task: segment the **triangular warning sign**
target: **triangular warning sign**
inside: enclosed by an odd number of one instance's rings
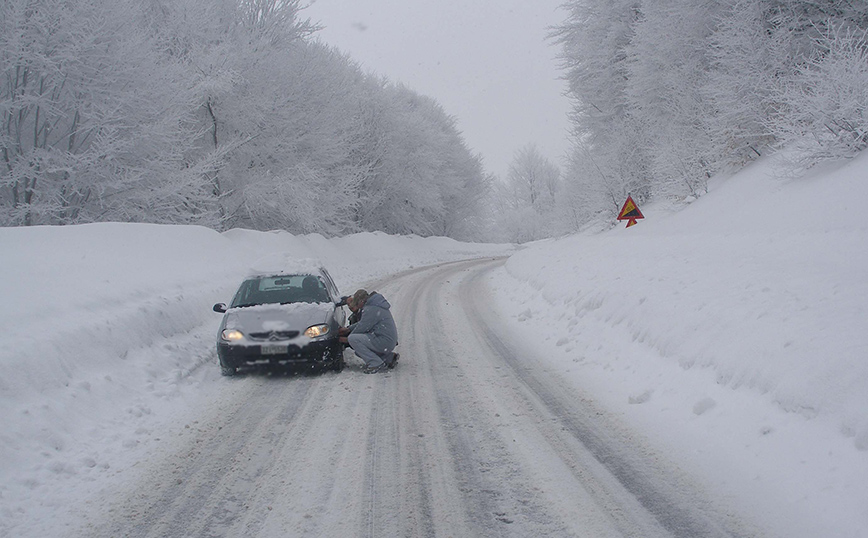
[[[636,224],[638,219],[643,219],[644,217],[632,197],[633,196],[628,196],[617,218],[618,221],[624,220],[628,221],[627,227],[629,227]]]

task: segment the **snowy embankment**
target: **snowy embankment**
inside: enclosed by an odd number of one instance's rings
[[[0,350],[0,414],[4,419],[0,437],[0,535],[25,535],[30,522],[48,517],[63,518],[57,510],[84,497],[116,473],[133,466],[148,444],[161,439],[161,426],[183,417],[185,407],[198,397],[197,385],[218,375],[214,340],[221,315],[212,312],[214,302],[228,302],[243,277],[257,267],[278,267],[301,258],[318,259],[327,266],[342,292],[349,294],[365,282],[413,267],[452,260],[503,254],[510,250],[508,246],[466,244],[443,238],[396,237],[372,232],[330,240],[318,235],[303,236],[235,230],[220,234],[207,228],[134,224],[95,224],[63,227],[0,228],[0,295],[3,305],[0,315],[5,341]]]
[[[867,154],[853,162],[796,179],[785,177],[773,160],[758,163],[734,177],[713,183],[709,194],[678,211],[653,205],[642,208],[647,218],[634,227],[540,243],[511,257],[505,268],[512,280],[495,279],[502,309],[520,334],[538,335],[534,348],[547,354],[554,374],[566,377],[660,445],[694,473],[707,478],[709,488],[730,495],[746,512],[753,512],[788,536],[868,536],[868,261],[868,220],[864,215],[868,191],[868,158]]]

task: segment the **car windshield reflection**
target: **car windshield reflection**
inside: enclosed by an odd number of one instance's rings
[[[310,303],[322,303],[331,302],[324,283],[318,276],[306,274],[298,275],[285,275],[269,277],[261,277],[248,279],[242,284],[232,301],[230,308],[241,308],[260,305],[275,304]]]

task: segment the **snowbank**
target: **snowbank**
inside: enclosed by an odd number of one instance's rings
[[[262,268],[292,267],[297,260],[319,260],[329,269],[341,290],[348,294],[363,282],[420,265],[506,252],[505,246],[464,244],[444,238],[396,237],[378,233],[367,233],[329,240],[319,235],[296,236],[283,232],[266,233],[235,229],[221,234],[207,228],[113,223],[63,227],[0,228],[0,246],[5,254],[0,276],[0,296],[5,297],[0,322],[11,342],[0,350],[0,366],[8,371],[0,380],[1,401],[20,402],[49,388],[67,387],[88,371],[103,372],[115,368],[131,349],[151,346],[155,341],[191,330],[216,317],[209,307],[219,301],[227,302],[244,275]]]
[[[522,335],[538,335],[555,371],[573,379],[583,391],[603,401],[708,478],[716,490],[729,488],[749,509],[776,512],[792,536],[868,536],[868,342],[868,224],[861,213],[868,194],[868,154],[852,163],[798,179],[786,177],[773,159],[756,164],[737,176],[716,182],[709,194],[676,213],[659,206],[642,207],[646,219],[633,227],[545,242],[511,256],[505,268],[512,281],[493,283],[501,291],[499,305]]]

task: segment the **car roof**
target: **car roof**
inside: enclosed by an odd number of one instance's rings
[[[323,273],[318,269],[316,270],[299,272],[297,271],[282,271],[256,272],[247,274],[247,279],[258,278],[284,277],[295,276],[307,276],[311,275],[316,276],[323,276]]]
[[[255,267],[248,273],[247,278],[257,278],[281,276],[302,275],[323,275],[327,273],[322,263],[317,260],[308,258],[300,259],[288,259],[280,260],[279,264],[270,263],[265,266]]]

